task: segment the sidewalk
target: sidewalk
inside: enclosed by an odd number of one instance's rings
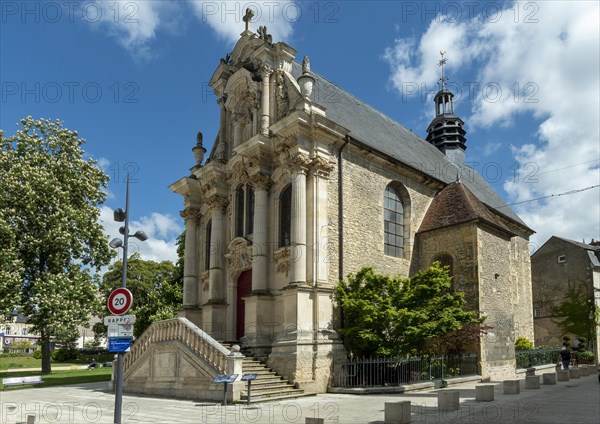
[[[502,384],[498,383],[495,389],[495,402],[475,402],[475,382],[451,387],[460,392],[461,407],[459,411],[449,412],[437,412],[437,389],[398,395],[357,395],[327,394],[284,402],[265,403],[254,406],[236,405],[225,407],[215,404],[147,397],[123,396],[122,423],[157,423],[242,423],[304,423],[307,417],[325,418],[326,424],[367,424],[382,424],[384,419],[384,403],[405,400],[412,401],[412,423],[439,424],[443,423],[462,424],[509,424],[521,423],[556,424],[572,423],[581,424],[598,424],[600,420],[600,386],[597,376],[593,375],[550,386],[543,385],[537,390],[525,389],[525,381],[521,380],[521,393],[517,395],[502,395]],[[90,383],[79,385],[20,390],[0,392],[0,423],[5,424],[25,423],[27,414],[36,414],[36,423],[113,423],[114,394],[106,392],[107,383]]]

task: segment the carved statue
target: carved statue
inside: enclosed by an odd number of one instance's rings
[[[269,43],[272,43],[272,37],[267,31],[267,27],[265,26],[260,26],[257,31],[260,39],[261,39]]]
[[[197,145],[202,146],[203,144],[203,135],[201,131],[200,130],[197,134],[196,141],[197,139]]]
[[[305,56],[302,63],[302,68],[303,74],[310,74],[310,60],[308,56]]]
[[[289,101],[288,94],[286,89],[284,76],[283,72],[276,72],[276,93],[277,115],[278,120],[285,117],[289,109]]]
[[[225,64],[229,64],[231,61],[231,57],[230,53],[227,53],[225,57],[226,58],[221,58],[220,61]]]
[[[215,160],[219,162],[225,163],[227,159],[226,154],[226,144],[223,142],[219,142],[215,151]]]

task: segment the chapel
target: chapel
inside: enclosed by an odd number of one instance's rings
[[[210,152],[205,147],[204,136],[199,132],[193,151],[194,162],[189,174],[169,187],[183,197],[185,226],[184,300],[181,316],[223,345],[238,344],[296,386],[312,392],[325,392],[335,371],[334,360],[347,354],[335,329],[340,315],[333,301],[334,286],[347,275],[369,265],[381,274],[410,276],[437,260],[450,267],[454,288],[465,292],[469,308],[487,316],[488,331],[478,342],[479,373],[492,379],[515,375],[514,341],[518,335],[533,339],[529,236],[534,232],[514,213],[477,172],[465,164],[466,134],[463,121],[454,113],[453,93],[447,89],[443,72],[440,91],[434,97],[435,116],[424,139],[320,75],[311,66],[309,58],[297,59],[297,50],[282,42],[274,42],[264,26],[254,33],[247,24],[232,52],[220,61],[210,81],[220,108],[219,129]]]

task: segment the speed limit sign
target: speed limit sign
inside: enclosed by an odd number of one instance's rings
[[[126,313],[130,309],[132,302],[132,293],[128,289],[124,288],[118,288],[111,292],[110,296],[109,294],[107,305],[110,312],[115,315],[121,315]]]

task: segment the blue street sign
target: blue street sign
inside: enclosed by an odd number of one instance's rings
[[[109,352],[128,352],[131,346],[131,339],[129,338],[109,338],[108,349]]]

